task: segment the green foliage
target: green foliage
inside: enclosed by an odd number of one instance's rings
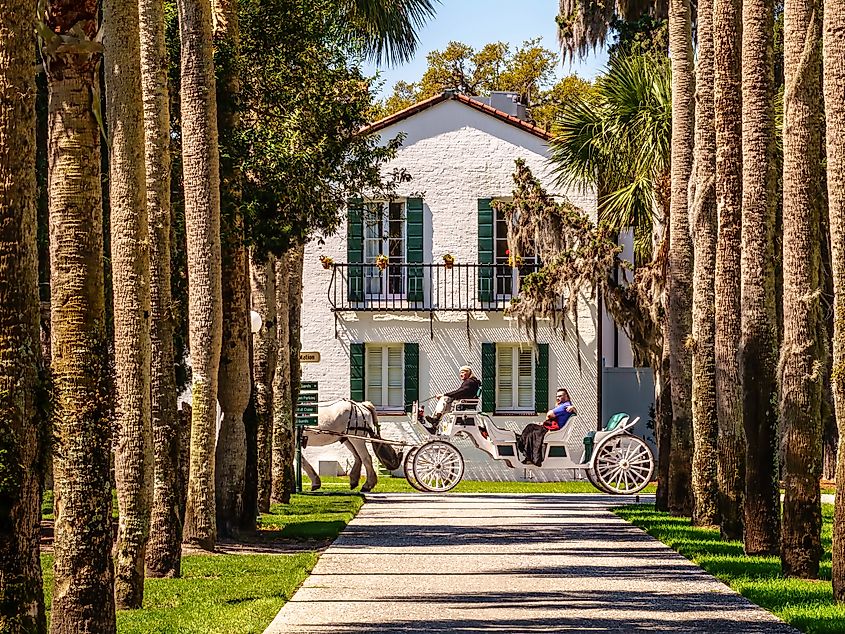
[[[608,52],[611,59],[619,57],[648,54],[667,55],[669,47],[668,40],[668,20],[654,17],[648,14],[644,14],[637,19],[626,20],[615,17],[610,23],[610,28],[615,34],[615,42],[608,47]]]
[[[845,630],[845,606],[837,605],[833,599],[830,579],[831,544],[833,505],[823,504],[822,509],[823,518],[822,541],[824,549],[820,573],[821,581],[783,578],[778,557],[747,556],[743,552],[743,544],[738,541],[721,541],[718,528],[693,527],[689,519],[655,511],[653,506],[628,506],[615,509],[616,514],[644,530],[698,565],[756,604],[768,610],[800,630],[812,634],[833,633]]]
[[[637,245],[638,262],[647,261],[650,255],[650,237],[653,211],[669,204],[664,194],[668,177],[671,137],[671,75],[668,59],[661,56],[641,55],[612,59],[606,72],[596,80],[593,92],[585,97],[576,95],[561,107],[554,129],[556,135],[552,145],[553,172],[561,185],[571,188],[593,187],[599,194],[599,216],[601,224],[617,232],[634,226],[638,238]]]
[[[382,181],[381,166],[394,155],[400,140],[395,139],[380,147],[377,138],[358,136],[357,131],[366,124],[372,99],[369,82],[348,59],[348,38],[338,30],[336,4],[320,0],[247,0],[239,5],[242,42],[242,76],[251,78],[241,86],[242,128],[228,146],[229,153],[238,152],[245,180],[243,198],[248,241],[261,252],[281,253],[292,243],[302,242],[314,232],[331,233],[338,228],[347,198],[363,190],[390,190],[392,183]]]
[[[572,94],[590,91],[590,84],[573,74],[555,83],[555,68],[561,59],[558,53],[540,46],[539,38],[526,41],[514,50],[504,42],[490,43],[477,50],[461,42],[451,40],[443,50],[435,50],[427,56],[428,67],[419,82],[397,82],[391,95],[373,111],[373,118],[382,118],[417,102],[440,94],[447,89],[469,95],[487,96],[492,91],[507,91],[519,94],[521,103],[526,105],[530,120],[540,125],[551,125],[556,108]]]

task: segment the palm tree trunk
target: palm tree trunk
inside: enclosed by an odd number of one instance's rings
[[[656,428],[658,451],[658,462],[657,467],[658,479],[655,503],[658,511],[669,511],[669,481],[673,418],[672,413],[671,388],[667,329],[664,325],[663,332],[664,332],[661,358],[659,365],[659,371],[655,370],[655,386],[656,400],[655,404]]]
[[[258,505],[261,512],[269,512],[272,486],[273,390],[273,379],[275,371],[278,341],[276,331],[276,305],[275,258],[268,256],[266,262],[259,261],[256,253],[251,252],[251,293],[252,309],[262,317],[262,329],[253,335],[253,369],[256,416],[258,420],[257,440],[258,450]]]
[[[164,5],[156,0],[141,0],[139,5],[141,76],[144,103],[146,180],[150,246],[151,352],[151,411],[154,447],[154,487],[151,514],[151,528],[146,557],[147,575],[154,577],[180,577],[182,526],[179,512],[180,424],[176,409],[177,401],[174,355],[171,283],[171,216],[170,193],[171,179],[169,95],[167,81],[167,59]]]
[[[784,45],[785,89],[784,93],[783,250],[784,287],[783,292],[784,334],[779,365],[784,496],[781,541],[782,570],[788,577],[817,578],[821,553],[821,508],[819,482],[821,470],[821,404],[823,369],[825,361],[824,328],[821,309],[819,184],[821,180],[821,5],[815,0],[786,0],[784,12]]]
[[[40,342],[40,306],[38,290],[38,249],[36,241],[36,198],[35,85],[32,58],[31,4],[20,0],[0,0],[0,12],[8,24],[0,34],[0,299],[0,394],[0,505],[3,509],[0,536],[0,627],[11,634],[46,632],[46,624],[39,547],[45,444],[47,440],[45,378]]]
[[[695,83],[692,46],[690,5],[688,0],[671,0],[669,7],[669,31],[672,71],[672,118],[670,234],[667,289],[668,293],[667,309],[673,418],[669,481],[669,509],[675,515],[692,515],[694,507],[691,473],[693,450],[691,398],[691,354],[686,342],[691,332],[692,279],[692,245],[689,233],[688,210],[688,190],[692,169],[694,134],[694,99]]]
[[[103,265],[103,215],[101,181],[100,130],[94,114],[92,96],[99,90],[98,55],[86,56],[65,52],[47,58],[49,97],[48,177],[50,218],[54,456],[55,576],[50,629],[55,634],[83,632],[115,633],[114,582],[111,552],[112,540],[110,463],[111,451],[111,411]],[[97,30],[97,4],[80,2],[71,13],[63,3],[48,12],[46,31],[66,35],[77,24],[75,31],[93,38]]]
[[[717,227],[716,223],[715,170],[714,78],[713,0],[699,0],[698,7],[695,121],[695,153],[693,173],[690,189],[690,215],[694,248],[692,323],[693,350],[692,365],[692,420],[694,444],[693,473],[693,487],[695,498],[694,525],[712,525],[719,524],[717,468],[718,461],[715,374],[715,262]]]
[[[295,486],[295,476],[293,468],[294,446],[294,434],[291,404],[290,322],[290,305],[289,299],[290,289],[290,270],[287,252],[275,260],[277,332],[278,341],[276,365],[273,383],[273,403],[272,489],[271,494],[273,500],[287,504]]]
[[[716,188],[718,223],[718,244],[716,254],[715,301],[716,331],[715,343],[716,399],[719,432],[719,482],[721,533],[724,539],[741,539],[743,532],[743,499],[745,484],[745,443],[742,419],[742,391],[738,352],[741,333],[740,297],[740,266],[742,197],[741,42],[741,9],[739,0],[714,0],[714,37],[715,71],[714,91],[716,144]]]
[[[845,68],[841,62],[845,57],[845,0],[826,0],[824,6],[824,86],[826,133],[827,178],[834,300],[833,368],[831,379],[837,423],[839,430],[838,451],[832,553],[832,581],[834,598],[840,602],[845,601]]]
[[[222,202],[221,227],[223,319],[223,341],[219,375],[218,397],[223,415],[218,438],[216,457],[217,530],[221,536],[236,536],[243,511],[247,450],[243,415],[249,402],[250,390],[249,361],[249,277],[241,205],[241,174],[233,156],[232,143],[239,124],[237,104],[240,87],[238,63],[240,41],[236,0],[212,0],[215,41],[222,53],[218,67],[219,77],[217,96],[218,130],[222,144],[229,149],[221,160],[221,198]]]
[[[189,333],[192,370],[192,421],[189,480],[184,529],[184,541],[209,550],[213,550],[216,540],[215,478],[215,460],[218,374],[222,334],[219,158],[210,0],[179,0],[181,55],[181,98],[182,144],[189,288]]]
[[[138,3],[132,0],[105,0],[103,7],[105,73],[110,141],[109,166],[111,255],[114,302],[114,341],[117,396],[117,440],[115,444],[115,477],[120,518],[115,549],[115,602],[118,609],[140,608],[143,600],[145,551],[149,533],[154,469],[150,404],[150,286],[149,245],[144,158],[144,128],[137,123],[144,119],[141,89]]]
[[[290,362],[290,386],[291,412],[295,411],[295,405],[298,400],[301,381],[301,366],[299,362],[299,357],[301,349],[301,324],[304,254],[304,246],[295,246],[287,254],[289,270],[289,340]]]
[[[740,357],[743,391],[743,416],[746,441],[746,475],[744,509],[744,531],[745,551],[749,554],[777,554],[779,546],[780,518],[779,480],[777,466],[778,422],[776,405],[777,324],[775,288],[775,256],[774,249],[776,172],[775,168],[773,32],[774,18],[772,3],[765,0],[745,0],[743,8],[742,63],[742,148],[743,152],[741,250],[741,330]]]

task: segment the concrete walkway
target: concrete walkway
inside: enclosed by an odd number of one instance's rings
[[[277,615],[265,634],[304,632],[638,632],[786,633],[796,631],[765,611],[757,607],[668,548],[606,510],[632,498],[585,495],[417,495],[371,494],[358,515],[321,557],[311,576]]]

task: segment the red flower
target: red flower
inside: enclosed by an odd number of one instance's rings
[[[510,255],[510,253],[509,249],[506,249],[505,255],[506,253],[506,255]]]

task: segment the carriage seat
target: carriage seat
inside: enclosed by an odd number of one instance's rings
[[[602,439],[610,433],[622,427],[631,427],[639,421],[639,416],[629,422],[630,418],[629,414],[621,412],[611,416],[601,430],[588,432],[583,441],[585,450],[584,457],[584,462],[590,462],[595,445],[596,447]]]

